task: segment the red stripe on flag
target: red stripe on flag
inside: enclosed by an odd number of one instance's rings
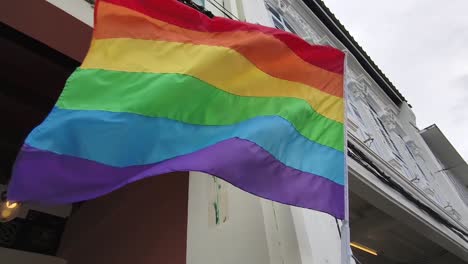
[[[217,17],[211,19],[205,15],[175,0],[99,0],[125,7],[166,22],[172,24],[189,29],[206,32],[252,31],[257,31],[274,36],[283,42],[300,57],[305,61],[328,71],[343,74],[344,64],[344,53],[337,49],[330,47],[315,45],[311,45],[297,36],[293,34],[280,30],[268,27]]]

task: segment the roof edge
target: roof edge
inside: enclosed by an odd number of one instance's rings
[[[358,61],[364,69],[384,91],[396,105],[400,105],[402,103],[407,101],[404,97],[373,61],[367,54],[361,46],[356,42],[352,36],[322,1],[320,0],[302,0],[310,9],[335,36],[351,53]]]

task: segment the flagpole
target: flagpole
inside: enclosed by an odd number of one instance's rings
[[[348,170],[347,153],[348,149],[347,118],[347,105],[346,101],[347,89],[347,65],[348,55],[349,55],[347,51],[343,51],[345,54],[344,69],[343,88],[344,114],[344,193],[344,204],[345,216],[342,222],[341,233],[341,264],[349,264],[352,256],[350,244],[350,234],[349,211],[349,181]]]

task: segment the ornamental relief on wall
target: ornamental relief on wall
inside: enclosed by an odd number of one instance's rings
[[[265,0],[266,4],[273,8],[282,15],[283,15],[288,22],[298,31],[298,35],[307,41],[313,43],[319,43],[323,37],[320,37],[317,32],[313,30],[310,24],[295,10],[293,6],[289,0]]]

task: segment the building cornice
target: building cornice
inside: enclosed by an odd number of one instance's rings
[[[303,1],[328,29],[346,48],[354,56],[364,69],[384,91],[396,105],[400,105],[403,102],[408,102],[404,97],[366,53],[362,47],[357,43],[351,35],[321,0],[303,0]]]
[[[350,178],[350,185],[353,185],[353,189],[355,193],[369,201],[375,206],[380,208],[393,217],[411,226],[438,244],[450,250],[451,252],[467,261],[468,259],[468,243],[463,240],[459,237],[446,226],[435,219],[423,211],[415,204],[406,199],[402,194],[392,189],[382,182],[369,171],[353,159],[348,159]],[[433,211],[447,219],[450,223],[463,230],[468,230],[459,220],[439,205],[433,202],[429,195],[415,186],[389,164],[368,148],[354,136],[348,133],[348,139],[355,147],[366,155],[374,164],[411,194],[424,204],[430,207]]]

